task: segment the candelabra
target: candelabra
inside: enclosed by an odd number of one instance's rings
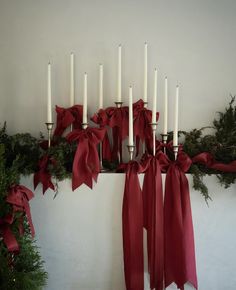
[[[175,160],[177,160],[178,151],[179,147],[178,145],[173,145],[174,157]]]
[[[82,123],[82,129],[84,129],[84,130],[88,127],[88,123]]]
[[[45,123],[47,128],[48,134],[48,147],[49,149],[51,145],[52,131],[54,123],[52,122],[47,122]]]
[[[166,155],[166,146],[168,138],[168,134],[161,134],[162,140],[162,144],[163,142],[164,146],[163,150]]]
[[[122,101],[116,101],[115,104],[117,108],[121,108],[123,103]]]
[[[135,145],[127,145],[128,150],[129,154],[129,160],[132,161],[133,159],[134,153]]]
[[[155,157],[156,149],[156,136],[157,122],[153,122],[155,123],[150,123],[151,127],[152,127],[153,137],[153,154]]]

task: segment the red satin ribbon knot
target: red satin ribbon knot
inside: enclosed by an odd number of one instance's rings
[[[39,183],[42,183],[43,189],[43,195],[47,189],[50,188],[53,190],[55,190],[55,188],[51,180],[51,175],[48,170],[48,164],[51,163],[55,165],[55,161],[46,154],[39,160],[39,162],[38,167],[39,165],[39,169],[34,175],[34,188],[35,190]]]
[[[75,105],[69,108],[64,108],[57,106],[56,105],[57,121],[56,127],[54,132],[54,136],[61,136],[67,127],[73,124],[73,128],[76,129],[81,129],[82,127],[82,117],[83,107],[80,105]]]
[[[85,184],[92,189],[93,183],[93,179],[96,183],[98,175],[100,171],[100,165],[97,147],[98,143],[99,143],[103,140],[106,130],[105,128],[88,128],[84,130],[74,130],[67,135],[67,140],[70,142],[76,141],[78,143],[74,158],[73,164],[72,175],[72,190],[74,190],[84,183]]]

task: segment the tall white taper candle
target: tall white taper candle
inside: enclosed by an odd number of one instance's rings
[[[99,109],[102,109],[103,107],[103,66],[101,63],[99,66]]]
[[[132,146],[134,145],[133,140],[133,101],[132,88],[130,85],[129,90],[129,145]]]
[[[83,99],[83,123],[86,124],[87,122],[87,73],[84,73],[84,84]]]
[[[165,80],[165,84],[164,99],[164,123],[163,134],[165,134],[166,136],[167,132],[168,116],[168,80],[166,76]]]
[[[174,124],[173,142],[173,146],[178,146],[178,117],[179,113],[178,115],[179,99],[179,87],[177,84],[176,88],[176,92],[175,107]]]
[[[117,70],[118,75],[117,84],[117,102],[121,102],[122,101],[121,96],[121,86],[122,88],[121,81],[122,83],[121,79],[121,75],[122,59],[122,49],[121,45],[119,45],[118,50],[118,72]]]
[[[47,121],[48,123],[52,123],[52,113],[51,96],[51,65],[49,61],[48,66],[47,83]]]
[[[74,53],[71,53],[70,58],[70,106],[73,106],[75,103],[75,91],[74,74]]]
[[[152,123],[156,123],[156,113],[157,97],[157,69],[155,69],[154,72],[154,86],[153,99],[153,103],[152,118]]]
[[[145,43],[144,46],[144,82],[143,101],[146,102],[147,102],[147,76],[148,74],[147,69],[148,65],[147,60],[147,43]]]

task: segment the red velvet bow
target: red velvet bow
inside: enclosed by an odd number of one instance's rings
[[[12,214],[10,214],[0,219],[0,232],[4,242],[9,252],[18,252],[19,250],[19,245],[11,229],[11,226],[14,220],[14,218]]]
[[[112,159],[115,160],[119,159],[118,154],[120,155],[120,159],[122,162],[122,142],[128,135],[128,129],[129,111],[127,106],[119,108],[114,107],[106,108],[106,112],[108,116],[109,120],[109,126],[114,129],[112,129],[113,140]]]
[[[211,153],[203,152],[194,157],[192,160],[193,163],[199,163],[204,165],[209,168],[217,170],[224,172],[236,172],[236,161],[233,161],[227,164],[217,162],[214,158]]]
[[[42,183],[43,189],[43,195],[47,189],[50,188],[53,190],[55,190],[55,188],[51,180],[51,175],[48,170],[48,166],[49,162],[55,164],[55,161],[50,158],[46,153],[39,161],[38,167],[39,165],[39,171],[35,172],[34,177],[34,188],[35,190],[39,183]]]
[[[33,238],[35,234],[35,232],[31,216],[30,207],[29,202],[34,196],[33,192],[26,187],[22,185],[18,185],[11,187],[11,188],[8,195],[5,201],[13,206],[13,212],[21,212],[25,213],[29,224],[32,236]],[[23,220],[22,222],[22,227],[23,225]]]
[[[147,239],[148,261],[148,265],[150,277],[150,289],[163,290],[164,276],[164,235],[163,208],[163,192],[162,187],[161,166],[159,161],[162,157],[163,153],[161,151],[157,153],[157,156],[146,156],[145,159],[149,158],[149,164],[148,168],[145,173],[143,185],[143,195],[144,217],[144,226],[147,231]]]
[[[142,194],[140,186],[138,177],[138,173],[143,172],[144,168],[138,163],[134,161],[130,161],[127,165],[126,170],[126,175],[123,202],[122,216],[123,234],[124,267],[126,290],[144,290],[144,273],[143,250],[143,205]]]
[[[197,282],[195,256],[194,238],[190,199],[188,181],[184,173],[190,168],[192,161],[184,152],[180,151],[176,162],[171,162],[167,156],[165,161],[162,155],[160,162],[164,164],[164,168],[169,162],[169,166],[167,172],[165,186],[164,211],[164,224],[165,258],[165,286],[167,287],[174,281],[179,289],[183,290],[185,282],[190,282],[197,290]]]
[[[134,136],[136,136],[136,146],[137,150],[136,151],[136,155],[140,154],[139,153],[139,146],[140,140],[145,141],[149,144],[152,144],[152,128],[150,124],[152,121],[152,111],[145,108],[145,104],[144,104],[143,100],[140,99],[140,100],[133,104],[134,120]],[[156,120],[157,122],[159,118],[159,114],[157,111],[156,116]]]
[[[109,122],[108,116],[105,110],[101,109],[100,109],[97,114],[94,114],[94,115],[91,119],[93,122],[101,126],[99,127],[102,128],[103,128],[107,126]],[[104,138],[102,142],[102,156],[104,160],[111,161],[111,154],[112,156],[110,142],[109,140],[107,131],[106,130]]]
[[[57,106],[56,105],[57,121],[56,127],[54,132],[54,136],[61,136],[67,127],[72,124],[74,129],[81,129],[82,127],[82,117],[83,107],[80,105],[75,105],[69,108],[64,108]]]
[[[100,165],[98,153],[97,148],[97,144],[103,140],[106,130],[105,128],[88,128],[84,130],[74,130],[66,136],[69,142],[76,141],[78,142],[78,144],[73,163],[72,182],[72,190],[74,190],[84,183],[92,189],[93,181],[97,181],[97,177],[100,171]]]

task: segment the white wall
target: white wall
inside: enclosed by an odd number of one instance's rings
[[[43,197],[40,186],[35,192],[35,197],[31,203],[31,210],[41,254],[46,263],[45,267],[49,274],[48,285],[45,290],[125,290],[123,267],[122,230],[121,214],[124,185],[124,174],[100,174],[97,183],[92,191],[84,185],[75,191],[71,192],[71,182],[67,180],[59,183],[59,195],[53,200],[53,192],[49,190]],[[235,274],[236,264],[236,253],[235,249],[236,241],[236,213],[235,209],[236,199],[236,184],[226,190],[220,187],[215,176],[205,178],[213,200],[208,208],[203,198],[198,192],[191,190],[192,212],[194,225],[197,267],[199,290],[236,290],[236,278]],[[32,178],[23,178],[21,183],[33,189]],[[145,290],[149,290],[148,283],[147,267],[146,265],[145,284]],[[189,176],[190,186],[192,185],[192,180]],[[167,289],[177,289],[173,286]],[[185,290],[193,289],[187,286]]]
[[[135,99],[139,99],[142,95],[143,42],[147,41],[149,45],[149,97],[152,93],[152,71],[156,65],[159,70],[159,93],[158,106],[162,113],[163,104],[161,99],[163,90],[163,79],[167,74],[170,85],[170,103],[173,103],[174,88],[177,81],[181,84],[180,125],[184,130],[207,125],[212,121],[216,111],[223,110],[229,99],[229,93],[236,94],[236,59],[235,55],[236,47],[235,31],[236,27],[236,0],[204,0],[200,1],[188,0],[171,1],[167,0],[102,0],[98,1],[84,0],[0,0],[0,122],[7,120],[10,133],[28,131],[36,135],[41,131],[45,132],[46,106],[46,66],[49,59],[53,65],[53,104],[68,106],[69,84],[69,52],[74,51],[76,55],[76,100],[81,103],[81,84],[83,71],[88,72],[89,92],[89,112],[91,113],[96,109],[97,103],[98,63],[103,62],[105,67],[105,106],[112,105],[116,95],[116,48],[119,43],[123,43],[124,51],[123,97],[127,99],[129,84],[134,86]]]

